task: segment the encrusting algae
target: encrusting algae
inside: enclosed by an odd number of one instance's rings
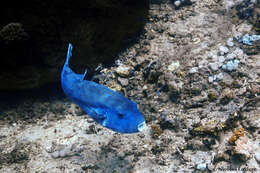
[[[233,134],[229,139],[229,143],[233,145],[235,144],[235,142],[239,137],[244,136],[244,128],[238,128],[240,129],[235,129],[234,133]]]

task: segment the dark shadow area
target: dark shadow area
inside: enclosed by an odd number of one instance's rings
[[[39,110],[42,109],[41,113],[48,111],[52,111],[51,110],[54,105],[51,104],[56,103],[66,99],[66,95],[63,92],[60,83],[55,82],[44,85],[43,87],[33,89],[29,89],[21,91],[0,91],[0,120],[4,116],[6,115],[5,111],[12,111],[16,113],[14,114],[19,114],[19,118],[23,115],[35,114],[36,110],[34,103],[47,103],[50,105],[48,110],[42,106],[44,108],[39,108]],[[38,116],[39,115],[32,115],[30,117]],[[64,104],[65,103],[60,103],[60,105]]]
[[[60,99],[67,97],[66,96],[63,92],[60,83],[56,82],[52,82],[52,83],[47,84],[42,87],[39,88],[29,89],[21,91],[0,91],[0,99],[1,97],[0,103],[9,104],[7,103],[12,104],[21,101],[21,103],[23,99],[37,99],[41,100]]]
[[[0,90],[19,90],[35,88],[42,86],[51,82],[55,82],[59,81],[61,68],[65,60],[68,43],[72,43],[74,47],[71,63],[72,69],[77,72],[82,72],[87,68],[90,76],[98,64],[110,65],[119,52],[136,42],[142,32],[148,14],[149,0],[100,0],[92,1],[88,0],[84,1],[60,0],[53,1],[49,0],[43,1],[39,0],[15,1],[10,0],[0,6],[0,49],[1,53],[0,74]]]

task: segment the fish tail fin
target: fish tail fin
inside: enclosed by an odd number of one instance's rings
[[[72,55],[72,51],[73,47],[71,43],[69,43],[68,50],[67,51],[67,55],[65,65],[69,65],[69,61]]]

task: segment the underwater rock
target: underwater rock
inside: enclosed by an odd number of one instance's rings
[[[260,35],[252,35],[250,36],[249,34],[245,34],[242,38],[238,40],[240,42],[247,45],[253,45],[254,42],[260,40]]]
[[[209,66],[212,71],[217,71],[219,68],[219,63],[215,63],[217,62],[213,63],[209,63]]]
[[[260,148],[256,151],[255,156],[256,161],[260,163]]]
[[[223,70],[232,71],[237,69],[238,67],[238,63],[239,65],[240,61],[236,59],[234,60],[227,61],[227,63],[222,66],[222,68]]]
[[[179,9],[181,7],[190,5],[193,3],[189,0],[171,0],[175,7],[175,9]]]
[[[205,171],[207,167],[207,164],[205,163],[201,163],[197,165],[196,169],[203,171]]]
[[[226,41],[227,46],[232,47],[234,46],[233,38],[228,38],[227,43]]]
[[[189,71],[190,74],[197,73],[198,71],[198,67],[192,67]]]
[[[230,88],[225,88],[222,93],[221,100],[220,98],[220,103],[224,105],[228,104],[236,95],[234,91],[235,90],[228,89]]]
[[[238,39],[239,42],[242,43],[242,48],[247,55],[254,55],[259,53],[260,51],[260,35],[253,35],[245,34],[243,37],[239,38]]]
[[[221,56],[222,55],[223,55],[229,52],[229,49],[228,48],[224,46],[220,46],[219,48]]]
[[[27,40],[29,36],[28,35],[25,31],[21,23],[9,23],[0,30],[0,36],[1,40],[5,42],[5,44],[8,44],[9,42],[16,41],[16,42],[23,41]]]
[[[131,67],[124,65],[122,65],[118,67],[115,69],[115,71],[118,75],[122,77],[126,77],[129,76],[131,69]]]
[[[239,138],[235,143],[236,147],[235,145],[233,152],[235,153],[232,153],[238,155],[241,160],[245,161],[249,159],[252,151],[251,152],[252,146],[251,148],[251,143],[248,138],[247,136],[243,136]]]
[[[122,86],[127,86],[129,83],[128,79],[124,78],[118,77],[118,80]]]
[[[226,0],[223,2],[228,1],[232,3],[233,4],[229,7],[235,7],[231,9],[233,15],[231,16],[235,17],[235,20],[236,22],[240,20],[245,20],[254,25],[254,27],[255,31],[259,32],[260,30],[260,22],[259,18],[260,14],[260,5],[259,1],[255,0],[242,0],[240,1]]]
[[[174,61],[176,62],[172,62],[168,67],[168,69],[171,73],[172,72],[179,68],[180,64],[179,61]]]
[[[208,79],[209,83],[211,83],[215,80],[213,76],[209,76]]]
[[[229,139],[230,140],[228,140],[231,145],[234,145],[235,143],[238,139],[240,137],[244,136],[244,132],[245,134],[244,129],[245,128],[238,128],[240,129],[235,129],[234,133],[233,134]]]
[[[244,1],[240,1],[243,3],[239,3],[235,8],[236,11],[239,18],[241,19],[245,19],[252,18],[254,14],[254,8],[256,7],[255,4],[256,6],[255,2],[254,2],[251,0],[242,0]]]

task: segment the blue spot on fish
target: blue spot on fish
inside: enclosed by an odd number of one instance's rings
[[[104,86],[88,80],[83,80],[87,72],[86,70],[84,74],[77,74],[72,71],[69,66],[69,61],[72,55],[72,46],[73,45],[69,44],[66,61],[63,68],[61,76],[61,82],[64,93],[74,102],[78,105],[92,118],[97,122],[103,126],[108,128],[114,131],[122,133],[132,133],[142,131],[146,125],[145,120],[142,115],[137,108],[137,104],[131,101],[125,97],[121,94],[110,89]]]

